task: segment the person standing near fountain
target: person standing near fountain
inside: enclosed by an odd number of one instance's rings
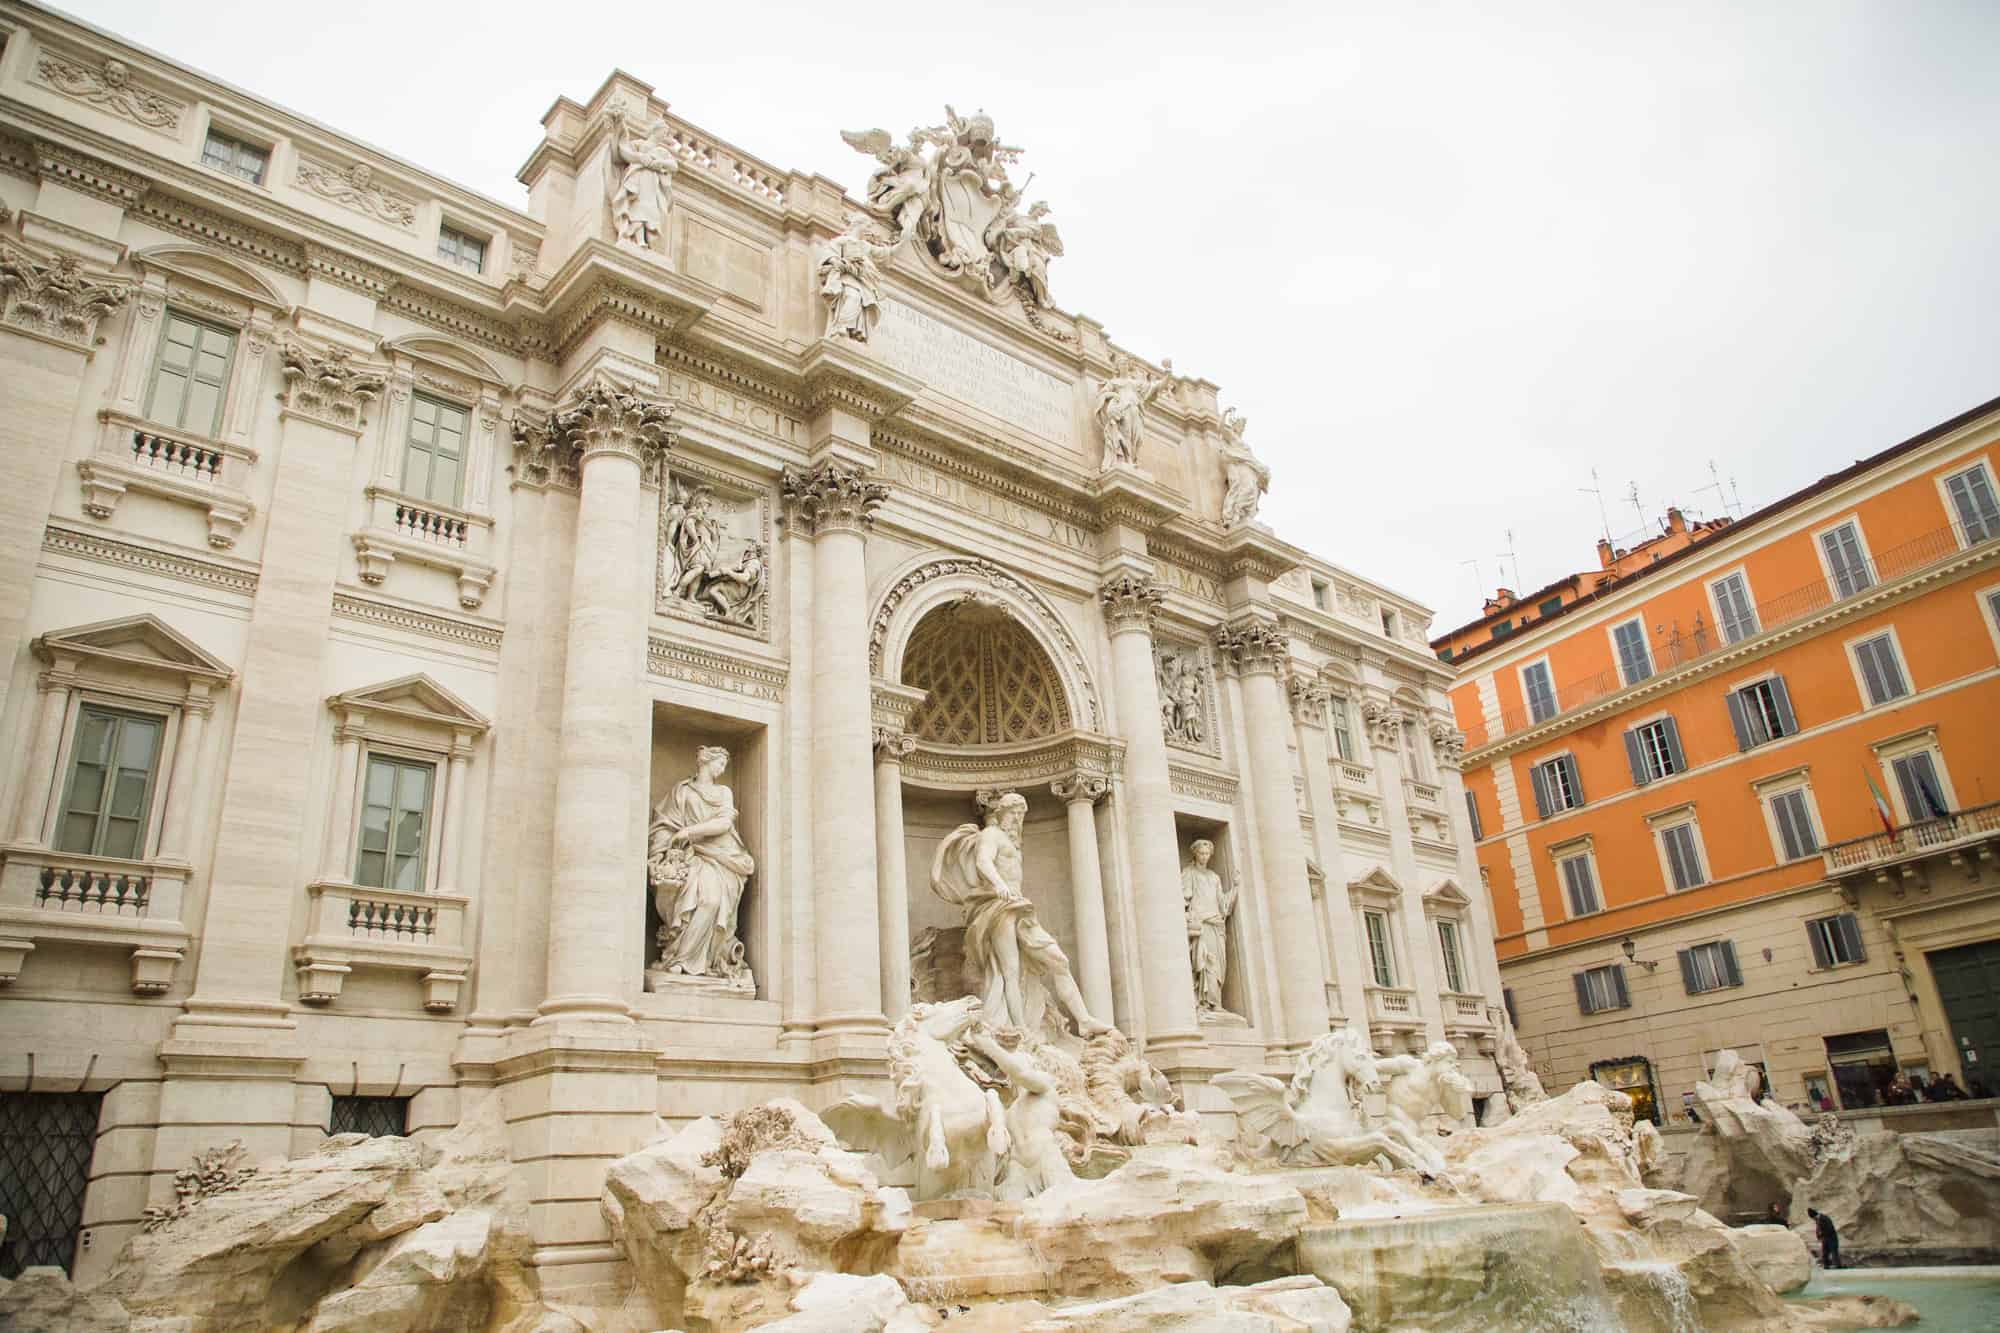
[[[1842,1266],[1840,1261],[1838,1232],[1831,1218],[1826,1214],[1808,1207],[1808,1215],[1816,1225],[1820,1242],[1822,1266],[1829,1270],[1838,1269]]]

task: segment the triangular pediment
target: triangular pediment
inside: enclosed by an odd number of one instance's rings
[[[1424,901],[1429,904],[1459,908],[1470,906],[1470,900],[1453,879],[1445,879],[1435,886],[1424,895]]]
[[[34,641],[35,653],[45,661],[67,655],[158,670],[181,676],[224,681],[234,678],[234,669],[186,636],[149,613],[44,633]]]
[[[1360,877],[1350,881],[1349,885],[1350,891],[1360,891],[1400,895],[1403,891],[1402,886],[1386,869],[1378,864]]]
[[[333,696],[328,702],[332,708],[390,713],[445,727],[483,732],[491,725],[484,716],[437,681],[425,674],[419,673]]]
[[[143,268],[152,268],[241,298],[253,304],[280,309],[287,308],[291,303],[255,271],[197,247],[169,244],[150,248],[134,256],[134,261]]]

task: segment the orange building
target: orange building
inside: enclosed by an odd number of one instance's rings
[[[1459,670],[1450,698],[1467,739],[1464,779],[1482,876],[1491,899],[1503,980],[1522,1041],[1552,1088],[1589,1076],[1632,1090],[1660,1120],[1679,1117],[1685,1095],[1726,1046],[1764,1067],[1779,1100],[1802,1107],[1878,1105],[1899,1072],[2000,1091],[2000,707],[2000,399],[1824,478],[1734,523],[1670,524],[1671,550],[1609,552],[1568,598],[1498,636],[1482,629],[1498,611],[1432,642]]]

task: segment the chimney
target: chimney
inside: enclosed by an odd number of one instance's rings
[[[1670,506],[1667,511],[1667,532],[1672,533],[1678,533],[1687,531],[1684,515],[1678,507]]]
[[[1611,543],[1608,539],[1600,538],[1597,545],[1601,569],[1611,569],[1615,559],[1615,553]]]

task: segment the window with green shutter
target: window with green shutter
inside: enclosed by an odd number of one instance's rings
[[[235,337],[234,332],[187,316],[170,308],[166,313],[146,409],[148,419],[165,427],[214,437],[219,431]]]
[[[1455,993],[1465,993],[1465,986],[1457,923],[1446,920],[1441,920],[1436,923],[1447,991]]]
[[[1809,945],[1816,968],[1821,969],[1866,961],[1866,953],[1854,913],[1841,913],[1835,915],[1809,920],[1806,924]]]
[[[156,770],[164,729],[163,718],[84,705],[79,714],[57,830],[56,846],[58,851],[125,859],[143,859]]]
[[[1819,851],[1819,843],[1804,790],[1790,790],[1773,795],[1770,802],[1774,820],[1778,828],[1781,849],[1787,861],[1796,861]]]
[[[1732,942],[1726,940],[1697,945],[1677,952],[1685,990],[1689,995],[1742,985],[1742,978]]]
[[[1529,665],[1522,670],[1521,678],[1531,720],[1535,723],[1543,722],[1554,716],[1558,710],[1549,669],[1546,663],[1539,661]]]
[[[1710,584],[1715,601],[1721,633],[1725,642],[1734,643],[1757,633],[1758,628],[1755,613],[1750,601],[1745,581],[1741,573],[1733,573]]]
[[[366,768],[355,880],[358,885],[418,892],[424,891],[428,825],[435,768],[434,764],[370,754]]]
[[[1562,859],[1559,863],[1564,883],[1570,917],[1580,917],[1603,910],[1594,878],[1590,858],[1586,855],[1576,855]]]
[[[1618,625],[1613,629],[1613,637],[1618,653],[1621,674],[1626,685],[1636,684],[1651,677],[1654,673],[1643,622],[1635,619]]]
[[[1707,876],[1703,867],[1692,823],[1683,823],[1660,829],[1659,835],[1665,849],[1672,889],[1682,891],[1707,883]]]
[[[1854,651],[1870,705],[1880,705],[1910,693],[1891,635],[1882,633],[1855,645]]]
[[[1773,676],[1731,691],[1725,698],[1733,730],[1740,750],[1746,750],[1760,744],[1796,733],[1798,726],[1784,681],[1781,677]]]
[[[1575,974],[1573,978],[1581,1012],[1587,1015],[1631,1006],[1622,966],[1614,964],[1594,968]]]
[[[468,430],[468,414],[464,409],[424,394],[416,394],[412,401],[403,482],[404,493],[436,504],[459,506],[462,487],[464,459]]]
[[[1845,598],[1873,586],[1875,580],[1862,553],[1856,523],[1848,521],[1820,535],[1820,542],[1833,578],[1835,594],[1839,598]]]
[[[1957,526],[1967,545],[1978,544],[2000,533],[2000,503],[1996,502],[1991,478],[1983,463],[1946,477],[1945,488],[1954,508]]]
[[[1912,823],[1943,818],[1950,812],[1933,755],[1928,751],[1917,751],[1895,758],[1890,765],[1903,800],[1906,820]]]
[[[1633,728],[1622,735],[1635,785],[1643,785],[1684,771],[1687,766],[1674,718],[1666,717]]]

